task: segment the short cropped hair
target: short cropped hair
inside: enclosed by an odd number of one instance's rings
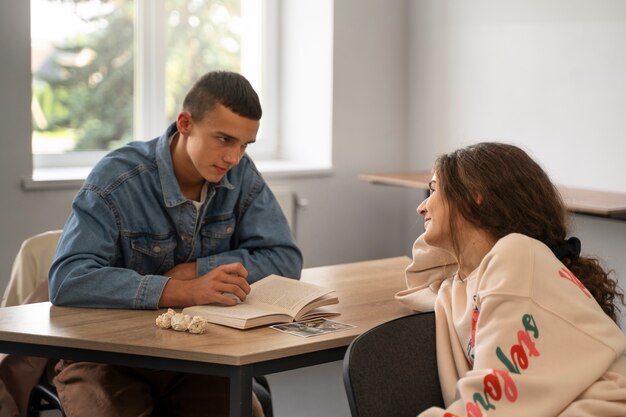
[[[247,79],[240,74],[228,71],[212,71],[204,75],[197,80],[184,98],[183,105],[183,110],[188,112],[193,120],[200,120],[218,104],[222,105],[240,116],[253,120],[260,120],[262,115],[262,110],[259,99],[257,94]]]

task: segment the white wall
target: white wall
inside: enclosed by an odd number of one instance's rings
[[[405,149],[407,144],[406,113],[404,94],[407,71],[405,59],[406,41],[406,3],[398,2],[391,7],[385,0],[348,1],[334,2],[333,100],[332,135],[333,174],[324,178],[299,178],[276,183],[292,185],[309,204],[299,212],[297,236],[305,256],[305,264],[309,266],[345,262],[410,253],[403,245],[402,207],[388,202],[394,201],[394,190],[375,188],[359,181],[357,177],[360,173],[405,168]],[[308,124],[316,124],[315,114],[311,114],[307,123],[299,128],[306,131]]]
[[[523,146],[544,166],[555,181],[567,185],[626,193],[626,2],[617,0],[472,0],[423,0],[410,2],[410,53],[409,76],[410,119],[409,126],[411,167],[428,169],[435,155],[478,140],[502,140]],[[581,238],[584,251],[599,255],[616,274],[626,289],[626,222],[575,215],[573,232]]]

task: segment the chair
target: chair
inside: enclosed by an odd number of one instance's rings
[[[40,284],[48,281],[48,273],[53,257],[56,246],[61,234],[62,230],[55,230],[41,233],[26,239],[22,244],[13,264],[11,274],[10,280],[5,290],[1,305],[3,307],[23,304],[28,297],[32,298],[32,294]]]
[[[62,231],[56,230],[42,233],[27,239],[23,243],[15,259],[10,280],[5,291],[2,301],[2,307],[21,304],[25,302],[37,302],[47,300],[47,285],[48,271],[52,262],[54,252]],[[40,377],[39,382],[31,389],[26,408],[26,417],[38,417],[43,410],[60,410],[61,416],[65,417],[60,400],[57,395],[55,387],[49,382],[45,370]],[[253,389],[264,411],[266,417],[273,417],[273,411],[270,388],[267,379],[263,376],[258,376],[253,379]]]
[[[39,417],[41,412],[47,410],[59,410],[61,416],[65,416],[60,400],[57,394],[56,389],[48,380],[48,376],[44,373],[40,381],[32,390],[29,399],[26,417]]]
[[[438,374],[436,359],[435,324],[434,312],[412,314],[387,322],[373,328],[354,339],[347,349],[343,364],[343,378],[352,417],[413,417],[430,407],[436,406],[443,407],[443,403]]]
[[[25,240],[22,244],[13,264],[10,279],[3,296],[1,306],[5,307],[34,302],[46,301],[48,297],[47,284],[48,272],[58,240],[61,234],[61,230],[54,230],[35,235]],[[43,410],[59,410],[61,416],[65,416],[54,386],[50,384],[45,371],[47,360],[40,358],[14,356],[10,358],[5,358],[6,363],[2,370],[2,375],[12,384],[10,390],[20,410],[27,417],[38,417]]]

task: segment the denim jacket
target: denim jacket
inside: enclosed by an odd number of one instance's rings
[[[73,201],[72,211],[59,242],[49,276],[49,296],[53,304],[88,307],[156,309],[168,277],[162,275],[177,264],[196,261],[198,277],[222,264],[241,262],[249,273],[248,280],[253,282],[269,274],[276,274],[299,279],[302,266],[302,255],[295,243],[286,220],[275,197],[247,154],[216,184],[209,184],[206,199],[199,209],[182,194],[174,174],[168,140],[177,130],[173,123],[161,137],[145,142],[133,142],[108,154],[94,168]]]

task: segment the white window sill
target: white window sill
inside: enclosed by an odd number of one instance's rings
[[[93,167],[66,167],[64,168],[40,168],[34,170],[32,178],[24,178],[22,181],[22,188],[28,191],[62,189],[79,189]],[[263,161],[255,162],[256,166],[266,179],[286,179],[306,177],[317,177],[328,176],[332,174],[332,167],[298,162],[279,160]]]

